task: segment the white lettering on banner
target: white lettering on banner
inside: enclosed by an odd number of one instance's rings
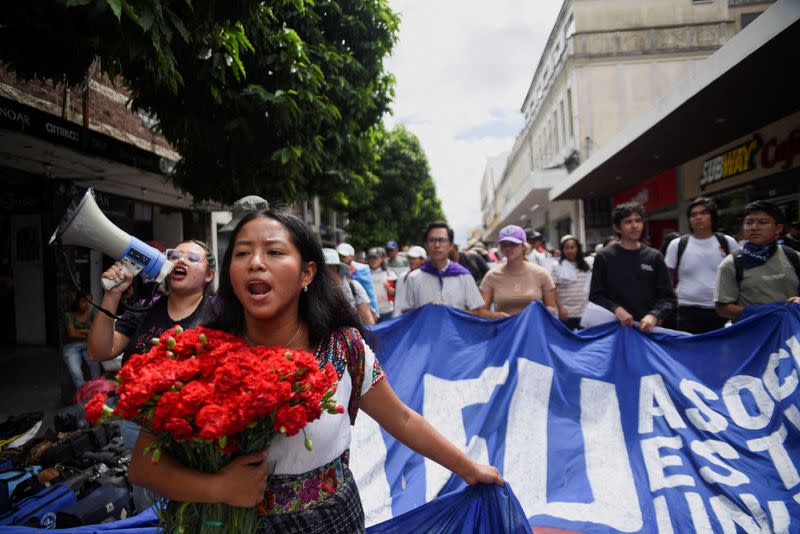
[[[800,410],[796,405],[791,405],[784,411],[784,415],[789,422],[798,430],[800,430]]]
[[[351,462],[350,467],[359,487],[367,525],[376,524],[392,518],[392,500],[390,486],[386,475],[385,464],[387,456],[387,449],[378,423],[363,411],[358,414],[357,422],[352,431],[352,443],[357,444],[362,451],[369,451],[368,455],[359,456],[358,461]]]
[[[749,477],[739,471],[734,469],[718,458],[716,455],[729,460],[738,459],[740,456],[732,446],[726,442],[709,439],[711,440],[699,441],[695,440],[690,443],[690,448],[695,454],[704,458],[711,463],[728,471],[727,475],[721,474],[706,466],[700,468],[699,473],[703,479],[709,483],[723,484],[734,487],[744,484],[750,483]]]
[[[695,534],[713,534],[713,530],[711,525],[709,516],[700,494],[693,492],[685,492],[684,496],[690,511],[690,515],[694,529]]]
[[[766,515],[755,497],[750,494],[742,494],[738,496],[745,504],[752,515],[747,514],[726,497],[722,495],[713,496],[709,500],[712,508],[722,528],[724,534],[738,534],[737,526],[749,534],[788,534],[788,527],[789,523],[788,512],[784,513],[785,504],[782,509],[776,504],[784,504],[777,501],[769,501],[768,505],[773,522],[772,528],[770,528]]]
[[[672,527],[670,516],[665,497],[662,494],[653,499],[654,509],[655,511],[658,534],[674,534],[674,531]]]
[[[777,352],[770,355],[764,374],[762,378],[765,387],[775,401],[779,402],[785,399],[795,391],[798,385],[798,376],[797,371],[793,369],[781,386],[779,376],[777,372],[779,365],[781,359],[789,359],[789,354],[785,349],[781,349]]]
[[[793,336],[786,340],[786,345],[788,346],[797,366],[800,367],[800,343],[796,337]]]
[[[663,379],[659,373],[642,377],[640,381],[639,402],[639,417],[638,432],[643,435],[653,431],[653,416],[664,416],[671,429],[686,428],[686,425],[670,397]]]
[[[700,397],[698,393],[702,394],[707,400],[718,400],[719,396],[715,392],[704,385],[695,381],[682,378],[679,387],[684,396],[697,408],[690,408],[684,411],[687,417],[692,424],[699,429],[715,433],[723,431],[728,427],[728,422],[725,417],[711,409]]]
[[[774,409],[774,404],[759,378],[746,375],[736,375],[727,380],[722,389],[722,397],[730,416],[737,425],[745,429],[756,430],[766,427],[771,419]],[[742,389],[750,392],[756,404],[759,414],[753,415],[749,414],[744,405],[741,395]]]
[[[517,362],[518,380],[509,408],[504,465],[505,477],[514,489],[523,509],[528,511],[574,521],[584,521],[608,526],[623,532],[634,532],[642,529],[643,523],[640,506],[621,423],[619,403],[614,384],[586,378],[581,379],[580,394],[580,423],[584,441],[587,478],[595,499],[592,503],[549,502],[547,498],[547,455],[548,443],[547,430],[548,408],[552,384],[553,370],[549,367],[520,358]]]
[[[749,440],[745,443],[752,452],[767,452],[786,489],[790,489],[800,483],[800,476],[789,454],[784,445],[787,435],[787,430],[782,424],[777,431],[767,436]]]
[[[643,439],[640,443],[642,454],[649,480],[651,493],[666,488],[682,486],[695,486],[695,481],[693,477],[685,474],[666,475],[664,471],[667,467],[683,466],[682,457],[675,455],[660,455],[660,448],[680,449],[684,443],[680,436],[656,436],[651,438]]]
[[[501,367],[487,367],[478,378],[455,381],[439,378],[426,373],[423,380],[424,391],[423,414],[430,424],[446,437],[450,441],[460,447],[467,442],[462,412],[465,407],[476,404],[484,404],[488,402],[496,387],[504,383],[508,376],[509,363],[507,362]],[[452,474],[449,470],[425,457],[426,495],[426,502],[435,498]],[[474,437],[467,446],[465,452],[474,459],[482,463],[489,463],[486,444],[483,438]]]

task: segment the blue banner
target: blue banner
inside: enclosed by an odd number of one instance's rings
[[[798,377],[800,366],[800,306],[765,305],[732,327],[699,336],[641,333],[613,322],[573,334],[537,303],[518,316],[493,323],[444,306],[429,305],[374,328],[376,352],[398,396],[472,457],[497,466],[511,485],[531,525],[593,533],[800,532],[800,419]],[[459,478],[401,445],[362,412],[356,424],[351,457],[370,526],[400,515],[465,485]]]

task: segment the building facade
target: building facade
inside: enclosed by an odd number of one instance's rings
[[[800,4],[794,0],[781,0],[771,3],[730,0],[729,16],[739,32],[640,117],[628,125],[551,192],[551,198],[558,200],[594,198],[599,190],[618,199],[640,196],[640,200],[657,200],[656,214],[667,197],[677,206],[678,219],[669,225],[682,233],[689,231],[686,209],[691,200],[699,196],[712,197],[720,209],[720,230],[741,239],[744,206],[753,200],[769,199],[782,207],[789,221],[800,219],[800,108],[793,83],[787,81],[786,74],[800,59]],[[667,188],[665,182],[673,179],[676,186]]]
[[[565,233],[573,233],[589,245],[602,241],[609,232],[613,192],[601,191],[581,199],[553,199],[549,191],[570,179],[570,175],[628,124],[652,107],[672,89],[694,73],[702,61],[722,46],[769,4],[714,0],[701,2],[688,0],[564,0],[522,105],[526,125],[516,139],[494,196],[503,207],[496,216],[485,223],[484,239],[492,240],[504,224],[518,224],[538,229],[553,247]],[[654,216],[663,222],[658,231],[678,225],[677,203],[660,204]],[[672,189],[676,187],[674,174],[659,178],[660,185],[672,179]],[[637,191],[616,191],[624,196],[635,196]],[[640,176],[641,183],[658,175]]]

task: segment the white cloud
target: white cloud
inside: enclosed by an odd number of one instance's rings
[[[479,2],[475,0],[389,0],[390,7],[401,15],[399,41],[385,66],[397,79],[394,116],[386,119],[388,128],[399,122],[419,137],[428,157],[432,174],[448,220],[456,232],[456,241],[463,244],[470,229],[480,224],[480,183],[487,158],[510,149],[523,122],[519,111],[562,0],[497,0],[493,2]]]

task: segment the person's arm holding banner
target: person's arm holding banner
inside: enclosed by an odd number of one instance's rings
[[[719,265],[716,279],[714,297],[716,312],[719,316],[730,319],[734,321],[738,320],[745,306],[737,304],[739,297],[739,286],[736,280],[733,258],[730,254]]]
[[[640,330],[646,333],[650,333],[657,324],[659,319],[669,315],[676,305],[676,298],[672,282],[669,276],[665,262],[662,258],[656,265],[656,288],[657,300],[653,308],[639,322],[639,326]]]
[[[368,392],[361,397],[359,407],[395,438],[416,452],[434,461],[463,478],[471,486],[479,483],[505,485],[496,467],[477,463],[444,437],[419,414],[410,408],[401,401],[386,380],[380,380]]]
[[[618,304],[608,296],[608,290],[605,261],[602,255],[597,255],[594,264],[592,271],[589,300],[594,303],[608,310],[614,314],[623,326],[632,326],[634,321],[633,316],[623,307]]]

